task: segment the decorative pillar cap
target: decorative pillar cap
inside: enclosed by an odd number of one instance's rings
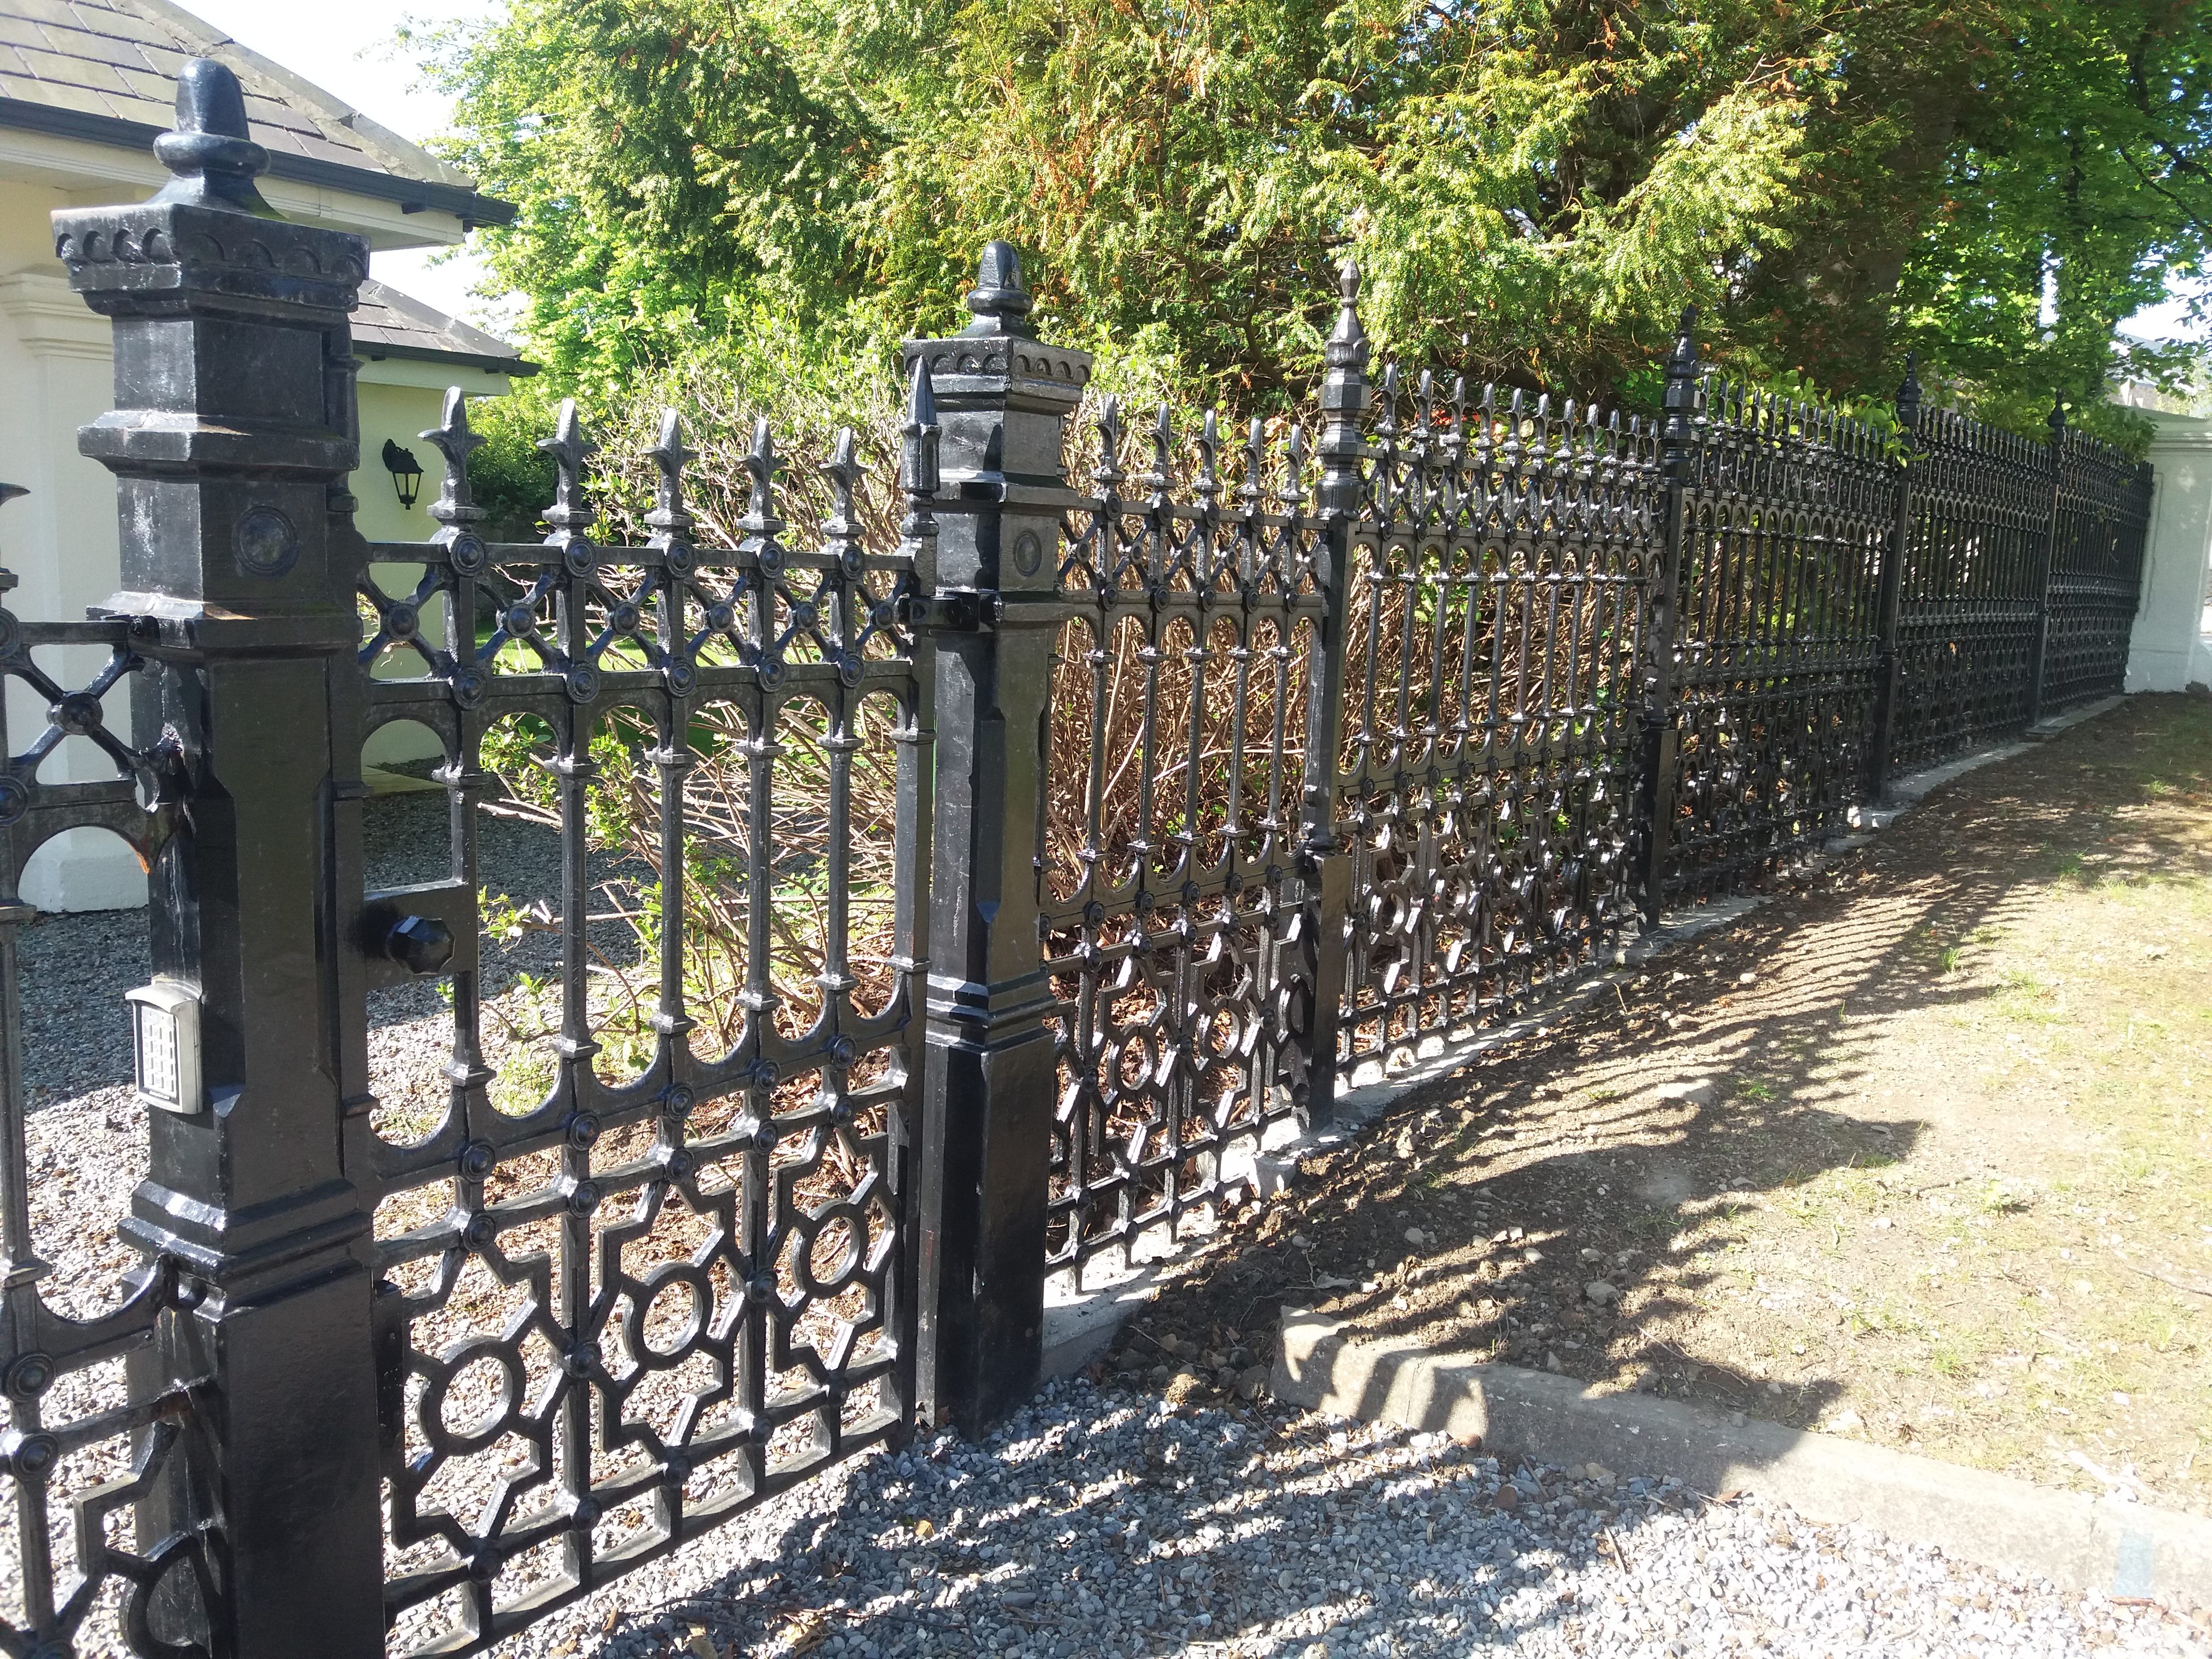
[[[156,204],[180,204],[271,219],[281,218],[259,194],[253,179],[269,165],[265,149],[251,141],[242,89],[233,70],[213,59],[196,58],[183,65],[177,80],[175,130],[158,136],[154,145],[155,156],[175,175],[152,199]]]
[[[1666,372],[1669,378],[1686,380],[1696,378],[1699,368],[1699,360],[1694,337],[1698,307],[1692,303],[1684,307],[1680,314],[1673,349],[1666,363]]]
[[[1002,240],[988,243],[980,259],[977,286],[964,299],[975,319],[963,331],[963,337],[997,337],[1030,338],[1027,319],[1032,306],[1031,296],[1024,283],[1018,250]]]
[[[1363,274],[1355,260],[1346,258],[1339,272],[1340,308],[1335,325],[1325,345],[1324,360],[1329,368],[1364,368],[1369,357],[1369,343],[1357,308]]]

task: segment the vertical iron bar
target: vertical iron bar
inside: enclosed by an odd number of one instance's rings
[[[1665,368],[1662,455],[1664,526],[1660,565],[1651,598],[1644,677],[1643,828],[1644,840],[1644,916],[1646,927],[1656,927],[1663,908],[1669,860],[1678,734],[1674,686],[1678,640],[1677,606],[1686,537],[1694,457],[1692,419],[1699,368],[1694,339],[1695,307],[1684,308],[1674,345]]]
[[[1327,598],[1309,656],[1305,757],[1297,865],[1304,896],[1298,922],[1311,1000],[1302,1036],[1307,1046],[1303,1120],[1311,1127],[1333,1119],[1337,1082],[1338,1029],[1346,970],[1345,933],[1351,896],[1351,852],[1337,833],[1340,741],[1353,541],[1367,501],[1364,465],[1368,453],[1361,429],[1368,407],[1368,345],[1358,311],[1360,272],[1349,260],[1341,269],[1340,314],[1325,348],[1326,373],[1322,392],[1321,477],[1315,503],[1322,520],[1316,574]],[[1371,652],[1367,667],[1370,732],[1375,660]]]
[[[2063,395],[2056,395],[2048,421],[2050,434],[2047,463],[2050,475],[2046,527],[2036,569],[2035,608],[2025,723],[2032,728],[2041,720],[2045,687],[2051,618],[2051,588],[2057,565],[2056,556],[2063,489],[2063,461],[2066,425],[2065,404]]]
[[[1040,1374],[1042,1342],[1057,998],[1042,968],[1037,858],[1065,484],[1060,434],[1090,371],[1086,354],[1041,345],[1028,331],[1029,298],[1014,249],[995,241],[983,251],[977,286],[966,301],[975,319],[959,338],[908,342],[906,362],[927,364],[942,431],[942,483],[936,501],[938,584],[921,610],[933,630],[919,647],[934,665],[938,757],[921,1201],[920,1313],[927,1324],[919,1399],[933,1421],[977,1435],[1019,1405]]]
[[[1918,448],[1920,388],[1917,377],[1917,357],[1908,354],[1905,376],[1896,396],[1898,451],[1893,474],[1894,508],[1892,527],[1881,557],[1876,605],[1877,659],[1875,705],[1864,785],[1867,799],[1878,803],[1886,797],[1894,748],[1901,671],[1899,646],[1903,575],[1911,550],[1913,460]]]

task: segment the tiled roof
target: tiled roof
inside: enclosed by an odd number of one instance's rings
[[[389,356],[460,362],[520,375],[536,373],[536,367],[525,362],[516,346],[437,311],[421,301],[373,279],[362,283],[359,305],[352,318],[353,345],[357,355],[370,358]]]
[[[0,0],[0,97],[165,130],[173,120],[175,74],[191,57],[215,58],[235,71],[243,85],[253,138],[277,157],[287,155],[469,191],[474,187],[465,175],[167,0]]]

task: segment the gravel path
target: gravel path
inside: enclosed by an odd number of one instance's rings
[[[144,911],[85,912],[45,916],[19,933],[26,1101],[33,1111],[132,1079],[132,1054],[125,993],[150,979]],[[371,890],[440,878],[447,873],[447,801],[442,793],[377,796],[367,805],[364,835],[367,884]],[[486,813],[479,818],[479,872],[483,887],[525,905],[541,898],[557,912],[561,895],[558,835],[543,826]],[[422,1067],[434,1073],[451,1027],[434,981],[381,989],[370,998],[370,1023],[378,1027],[428,1019],[419,1046]],[[558,975],[561,942],[556,932],[530,931],[514,940],[485,939],[486,993],[496,995],[519,973]],[[625,963],[635,959],[635,941],[625,923],[595,924],[593,939],[607,959]],[[594,881],[618,872],[618,861],[599,854],[592,860]]]
[[[1178,1407],[1077,1381],[1058,1385],[987,1443],[969,1447],[947,1435],[867,1459],[779,1500],[501,1646],[502,1659],[642,1659],[659,1655],[768,1656],[808,1651],[823,1659],[976,1653],[1031,1656],[1204,1656],[1528,1655],[2033,1656],[2212,1654],[2212,1626],[2152,1607],[2124,1606],[1978,1570],[1853,1528],[1820,1528],[1754,1498],[1712,1504],[1672,1486],[1600,1472],[1511,1469],[1444,1439],[1268,1408]]]

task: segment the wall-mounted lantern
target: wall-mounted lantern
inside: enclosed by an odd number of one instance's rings
[[[403,508],[411,508],[416,501],[423,471],[411,451],[387,438],[382,448],[382,461],[392,476],[398,500]]]

